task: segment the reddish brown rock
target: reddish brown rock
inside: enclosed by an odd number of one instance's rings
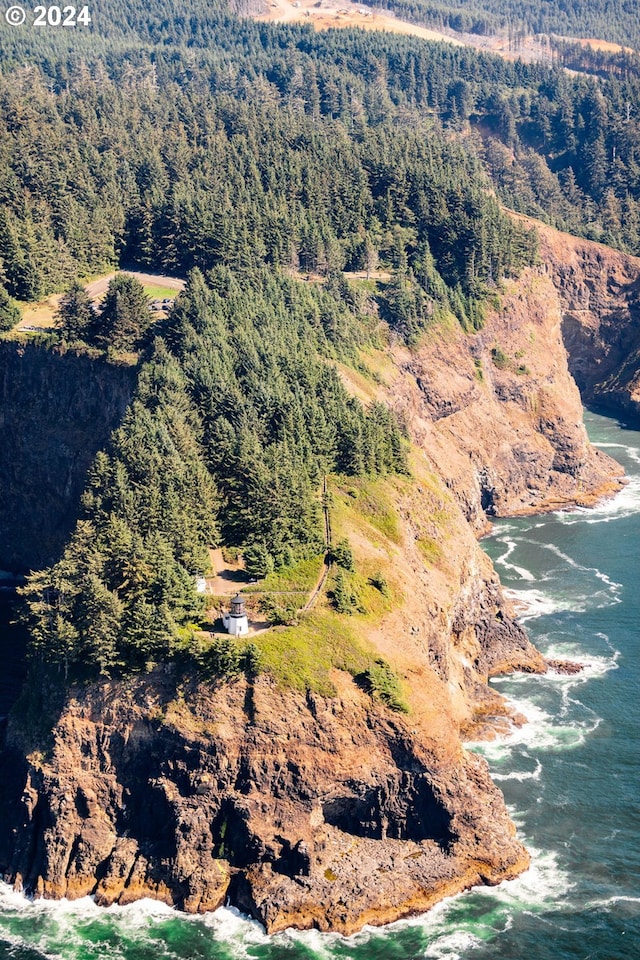
[[[484,761],[446,743],[427,743],[410,731],[410,721],[377,707],[344,676],[339,696],[332,700],[286,692],[264,679],[252,685],[252,716],[246,717],[247,681],[241,680],[212,689],[193,682],[184,690],[180,721],[163,722],[157,716],[177,695],[175,684],[164,672],[144,679],[90,688],[69,701],[56,728],[50,759],[32,765],[22,803],[22,844],[6,867],[8,877],[44,897],[79,897],[93,892],[100,904],[125,903],[142,896],[151,896],[191,912],[213,909],[229,898],[274,931],[291,925],[351,932],[366,923],[380,923],[426,908],[445,895],[478,883],[495,883],[522,870],[529,860],[511,825],[501,795],[490,780]]]

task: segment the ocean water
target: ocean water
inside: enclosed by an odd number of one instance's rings
[[[586,414],[591,438],[625,465],[630,482],[616,498],[594,509],[500,522],[485,543],[508,590],[528,608],[523,616],[534,642],[549,656],[580,661],[585,667],[579,675],[534,677],[517,675],[495,681],[499,691],[513,700],[530,721],[504,741],[472,747],[485,755],[533,858],[530,870],[518,879],[493,888],[479,888],[443,903],[427,915],[349,937],[292,932],[269,939],[258,926],[226,908],[201,918],[186,918],[152,902],[102,911],[87,899],[73,903],[29,902],[0,884],[0,958],[86,960],[117,957],[126,960],[225,960],[251,958],[270,960],[411,960],[422,958],[473,960],[629,960],[640,957],[640,794],[639,734],[640,644],[640,434],[594,414]]]

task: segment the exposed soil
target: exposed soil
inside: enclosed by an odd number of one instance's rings
[[[212,549],[209,552],[213,575],[205,578],[207,583],[207,593],[217,597],[227,597],[236,593],[244,586],[252,582],[252,578],[248,575],[240,563],[230,563],[224,560],[222,549]]]
[[[369,30],[384,30],[417,36],[427,40],[445,41],[460,45],[463,41],[452,35],[400,20],[390,11],[375,10],[365,4],[354,5],[347,0],[343,3],[336,3],[331,0],[301,0],[268,0],[266,10],[256,15],[255,19],[280,23],[311,22],[316,30],[322,30],[330,28],[360,27]]]
[[[510,60],[521,59],[528,62],[553,62],[549,36],[543,35],[530,35],[516,38],[499,35],[483,35],[460,33],[446,28],[439,30],[403,20],[390,11],[360,3],[356,4],[346,0],[342,3],[330,0],[267,0],[260,12],[253,17],[258,20],[282,23],[311,23],[316,30],[335,28],[360,28],[373,31],[386,31],[413,36],[432,41],[440,41],[467,46],[493,53]],[[597,50],[616,52],[630,49],[611,42],[594,39],[579,39],[566,37],[565,41],[592,47]]]

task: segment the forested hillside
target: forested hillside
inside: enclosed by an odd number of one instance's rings
[[[167,323],[140,372],[136,396],[106,451],[99,453],[90,474],[78,526],[60,562],[32,577],[27,590],[34,657],[90,673],[132,667],[188,650],[191,633],[186,625],[197,621],[204,604],[196,592],[196,578],[209,568],[208,548],[218,543],[241,547],[247,556],[253,552],[266,572],[320,553],[324,545],[317,492],[325,473],[374,476],[408,470],[401,427],[386,407],[376,402],[366,409],[348,395],[329,359],[354,358],[357,347],[376,342],[374,318],[358,315],[357,305],[345,303],[345,290],[338,284],[322,288],[304,285],[267,271],[244,272],[240,281],[226,268],[216,268],[206,284],[200,272],[194,270]]]
[[[272,263],[310,272],[406,264],[427,294],[437,288],[464,323],[476,324],[487,285],[531,259],[532,245],[502,216],[479,169],[483,164],[500,198],[513,208],[633,252],[640,249],[639,125],[640,75],[634,60],[599,81],[540,66],[505,62],[472,51],[395,36],[336,31],[319,35],[302,26],[275,27],[196,7],[189,18],[154,5],[144,10],[132,4],[125,16],[112,12],[121,34],[66,35],[1,31],[3,76],[0,82],[0,279],[10,295],[27,301],[116,262],[133,261],[179,272],[222,264],[238,269]]]
[[[429,326],[453,315],[467,332],[482,328],[488,303],[498,302],[502,281],[536,260],[536,238],[506,214],[499,202],[632,250],[640,249],[640,135],[636,118],[640,80],[634,70],[601,81],[395,36],[340,32],[319,35],[304,27],[274,27],[237,18],[225,9],[194,4],[179,15],[170,4],[105,6],[87,34],[2,33],[3,54],[0,84],[0,295],[4,328],[16,322],[13,298],[27,301],[67,288],[58,338],[64,345],[140,365],[138,391],[121,427],[93,466],[77,530],[59,563],[34,578],[29,591],[35,651],[55,662],[107,671],[178,650],[200,608],[194,578],[207,567],[207,547],[221,542],[260,554],[266,570],[317,554],[321,546],[318,491],[324,473],[373,476],[407,470],[401,426],[384,406],[350,400],[330,361],[359,364],[359,349],[397,335],[413,346]],[[140,291],[116,282],[95,314],[76,281],[124,262],[189,276],[188,287],[167,319],[153,324]],[[370,272],[381,266],[386,282],[365,290],[348,285],[342,270]],[[126,317],[118,305],[132,297]]]
[[[120,70],[113,76],[68,76],[58,93],[49,91],[34,67],[4,80],[2,154],[6,161],[0,176],[0,253],[4,284],[12,296],[30,301],[80,275],[94,272],[123,259],[182,274],[194,265],[204,269],[220,264],[241,270],[271,263],[310,272],[366,268],[373,260],[407,268],[451,302],[462,320],[475,315],[474,301],[483,297],[483,286],[529,261],[533,244],[497,207],[477,162],[426,118],[398,125],[361,81],[362,95],[358,121],[344,117],[344,95],[327,80],[322,95],[316,84],[317,110],[307,113],[303,74],[299,74],[300,96],[293,95],[291,71],[283,63],[282,92],[264,77],[216,84],[204,68],[188,83],[174,76],[175,68],[164,62],[165,78],[150,85],[144,71],[132,75],[130,87]]]

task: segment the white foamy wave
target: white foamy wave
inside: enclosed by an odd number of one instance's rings
[[[486,890],[486,897],[498,897],[502,903],[520,911],[538,912],[564,909],[566,898],[573,886],[566,870],[560,866],[557,853],[553,851],[541,851],[532,846],[525,836],[523,840],[531,857],[531,864],[528,870],[512,881],[505,881],[495,888]],[[510,810],[513,819],[517,821],[517,814]]]
[[[595,607],[599,608],[622,602],[622,585],[598,568],[579,563],[553,543],[545,543],[524,539],[520,542],[551,553],[562,561],[562,565],[537,578],[522,566],[504,559],[512,553],[511,549],[495,562],[515,573],[520,580],[529,583],[536,582],[536,586],[511,586],[505,589],[505,594],[514,604],[519,619],[523,622],[540,617],[566,612],[579,613]],[[573,571],[570,579],[566,575],[567,566]],[[514,548],[519,544],[513,543]]]
[[[620,490],[612,496],[603,500],[591,507],[577,507],[569,511],[558,511],[553,515],[565,525],[572,525],[576,523],[586,522],[590,524],[608,522],[619,519],[624,519],[640,511],[640,476],[631,476]],[[637,449],[620,444],[598,444],[598,446],[622,449],[630,459],[640,464],[640,456]]]
[[[15,948],[15,956],[20,956],[25,946],[25,942],[23,938],[14,934],[0,926],[0,943],[2,946],[9,945],[10,949]],[[42,957],[42,960],[58,960],[58,958],[46,953],[43,953],[38,949],[29,944],[29,950],[37,955]],[[0,956],[5,957],[10,957],[14,956],[14,949],[8,955],[1,951]]]
[[[597,447],[604,449],[618,449],[623,450],[626,455],[640,465],[640,448],[622,443],[618,442],[597,442]]]
[[[346,941],[360,947],[371,942],[371,954],[382,955],[385,938],[393,936],[404,927],[416,928],[424,937],[426,948],[422,956],[436,960],[459,960],[472,956],[476,949],[487,945],[513,926],[514,918],[523,913],[545,913],[565,909],[565,899],[572,887],[567,872],[559,865],[557,853],[550,851],[542,852],[529,844],[525,836],[523,840],[531,856],[531,865],[527,871],[514,880],[505,881],[493,887],[481,886],[442,901],[424,915],[400,921],[383,928],[368,928]],[[509,807],[509,812],[516,825],[520,818],[517,811]]]
[[[456,931],[456,932],[438,937],[437,941],[431,944],[424,953],[424,958],[433,958],[435,960],[462,960],[475,947],[482,946],[484,941],[471,933],[462,931]]]
[[[590,567],[579,563],[563,551],[554,543],[540,544],[543,549],[550,551],[564,561],[571,568],[587,574],[592,574],[603,583],[606,585],[609,590],[616,594],[622,588],[621,584],[614,581],[606,574],[595,567]]]
[[[5,911],[9,910],[14,911],[18,911],[27,909],[33,905],[33,901],[27,898],[22,894],[18,893],[8,884],[0,880],[0,910]]]
[[[505,544],[507,548],[505,552],[495,559],[494,563],[501,566],[505,569],[510,570],[517,574],[522,580],[534,582],[536,578],[529,570],[523,567],[516,565],[509,561],[509,558],[518,546],[518,541],[511,539],[505,535],[503,530],[499,541]]]
[[[98,958],[106,955],[107,947],[110,960],[124,960],[127,952],[126,944],[134,941],[138,944],[152,944],[157,958],[174,956],[165,952],[153,929],[159,921],[165,921],[177,913],[169,907],[148,898],[126,906],[99,907],[90,896],[73,901],[63,900],[30,899],[16,892],[4,882],[0,886],[0,936],[21,948],[38,953],[51,960],[81,956],[85,958]]]
[[[512,601],[516,610],[518,620],[523,623],[529,620],[562,612],[582,612],[586,604],[586,598],[580,600],[575,597],[571,598],[554,596],[550,593],[535,589],[518,589],[511,587],[503,589],[505,596]]]
[[[492,779],[496,781],[515,781],[522,782],[526,780],[539,780],[543,769],[541,762],[536,759],[536,765],[534,769],[530,771],[512,771],[511,773],[505,774],[492,773]]]
[[[367,927],[350,937],[346,937],[340,934],[320,932],[316,930],[299,931],[291,928],[273,938],[274,942],[282,946],[287,954],[292,953],[293,957],[300,953],[300,946],[304,947],[305,955],[312,954],[314,959],[327,960],[335,960],[336,952],[341,955],[346,944],[350,944],[355,946],[367,942],[372,938],[386,937],[388,931],[397,928],[398,924],[391,924],[386,927],[379,928]]]
[[[520,726],[512,725],[511,730],[507,735],[493,741],[479,741],[467,743],[467,748],[481,754],[492,764],[512,762],[515,755],[525,752],[526,756],[540,752],[559,752],[580,747],[602,722],[602,718],[576,700],[571,704],[571,712],[565,709],[564,692],[576,685],[576,675],[549,674],[534,678],[526,674],[494,679],[492,683],[507,681],[511,684],[554,683],[561,687],[561,702],[557,711],[552,715],[527,697],[516,700],[506,697],[515,714],[522,714],[527,721]]]
[[[574,674],[567,674],[551,671],[545,675],[545,679],[552,683],[564,685],[566,689],[581,685],[593,679],[599,678],[611,671],[619,669],[619,660],[621,653],[611,645],[606,634],[598,633],[594,635],[611,649],[610,655],[591,655],[585,654],[582,648],[572,643],[554,643],[544,644],[544,637],[537,640],[538,648],[542,650],[546,658],[552,660],[567,660],[581,665],[581,672]]]
[[[605,899],[588,901],[585,905],[585,909],[605,909],[616,906],[621,903],[630,904],[636,904],[640,906],[640,897],[636,897],[627,895],[615,895]]]
[[[0,880],[0,909],[29,913],[50,913],[57,916],[70,916],[79,919],[93,919],[115,914],[124,919],[131,918],[134,923],[144,918],[176,916],[175,910],[163,903],[149,898],[142,899],[125,906],[113,905],[107,908],[98,906],[93,898],[89,896],[74,900],[61,899],[53,900],[42,898],[32,898],[14,890],[9,884]]]
[[[251,959],[255,947],[268,945],[271,941],[260,924],[232,908],[221,908],[213,912],[198,916],[179,914],[169,906],[151,899],[143,899],[124,906],[100,907],[89,897],[73,901],[34,900],[14,891],[9,885],[0,882],[0,936],[17,947],[26,947],[41,953],[43,957],[59,960],[63,957],[97,957],[101,954],[87,952],[86,930],[97,924],[109,941],[108,953],[110,960],[124,959],[127,943],[152,945],[156,958],[173,957],[173,953],[165,951],[158,925],[174,918],[180,922],[203,925],[213,938],[224,944],[228,951],[239,960]],[[122,950],[112,941],[123,940]],[[11,930],[8,926],[8,921],[13,921]]]
[[[415,939],[419,938],[423,941],[424,957],[451,960],[461,960],[471,955],[476,948],[484,945],[512,926],[512,918],[510,910],[503,911],[493,900],[487,903],[479,900],[486,888],[480,887],[442,900],[424,914],[404,919],[379,928],[367,927],[351,937],[343,940],[344,956],[349,957],[349,946],[358,950],[358,955],[364,955],[363,948],[368,947],[370,952],[378,957],[384,955],[384,941],[395,939],[402,930],[410,928],[415,933],[412,941],[411,956],[415,955]]]
[[[256,921],[232,907],[222,907],[214,911],[192,919],[192,922],[201,923],[212,931],[215,937],[232,949],[235,955],[239,957],[248,957],[252,955],[246,948],[270,944],[272,938],[267,935],[263,926]]]

